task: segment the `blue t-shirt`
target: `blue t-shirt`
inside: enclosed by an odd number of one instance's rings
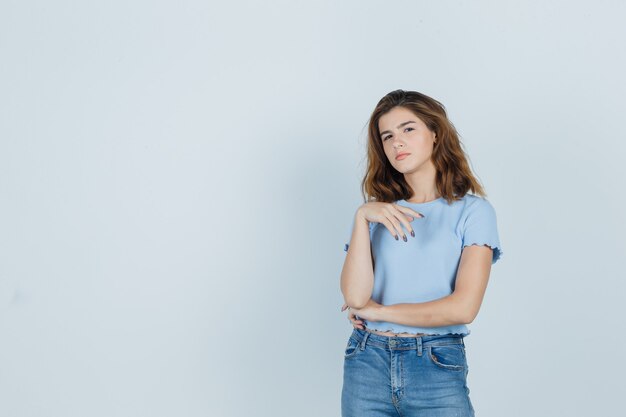
[[[371,298],[381,305],[390,305],[402,303],[421,303],[445,297],[453,292],[458,268],[463,247],[474,244],[490,246],[493,250],[492,265],[503,255],[499,239],[495,209],[487,200],[479,196],[467,194],[461,199],[450,204],[442,197],[425,203],[411,203],[404,200],[394,202],[423,214],[425,218],[414,218],[411,224],[415,234],[414,238],[403,228],[408,241],[404,242],[401,233],[397,241],[383,224],[370,221],[369,226],[374,265],[374,284]],[[370,322],[363,320],[366,327],[371,330],[390,331],[396,333],[454,334],[469,335],[470,331],[465,324],[439,327],[414,327],[388,322]],[[347,252],[350,243],[346,243],[343,250]],[[353,222],[348,238],[352,236]]]

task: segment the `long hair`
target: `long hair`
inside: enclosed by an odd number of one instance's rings
[[[437,141],[435,142],[431,158],[436,169],[436,185],[438,193],[447,200],[448,204],[463,197],[469,190],[485,198],[486,193],[470,169],[467,156],[464,151],[455,127],[448,118],[444,105],[435,99],[418,92],[398,89],[385,95],[377,104],[369,120],[367,147],[367,169],[361,184],[361,191],[365,202],[373,201],[388,202],[411,198],[413,191],[405,180],[404,175],[396,170],[387,159],[379,132],[379,120],[385,113],[398,106],[408,109],[421,119],[430,130],[436,133]]]

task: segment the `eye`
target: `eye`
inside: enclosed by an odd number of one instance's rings
[[[383,136],[382,141],[385,141],[391,136],[389,135],[384,137]],[[410,129],[411,130],[415,130],[415,129],[411,127],[407,127],[406,129],[405,127],[405,132]]]

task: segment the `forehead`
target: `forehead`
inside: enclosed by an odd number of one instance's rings
[[[380,117],[378,124],[379,132],[395,129],[401,123],[411,120],[415,121],[419,124],[423,123],[420,118],[411,111],[403,107],[395,107]]]

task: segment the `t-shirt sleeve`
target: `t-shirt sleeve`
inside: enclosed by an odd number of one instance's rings
[[[495,264],[498,259],[500,259],[503,254],[498,234],[496,213],[495,210],[489,201],[483,198],[479,198],[472,206],[468,208],[468,213],[465,219],[463,238],[463,247],[471,245],[489,245],[493,250],[492,264]]]

